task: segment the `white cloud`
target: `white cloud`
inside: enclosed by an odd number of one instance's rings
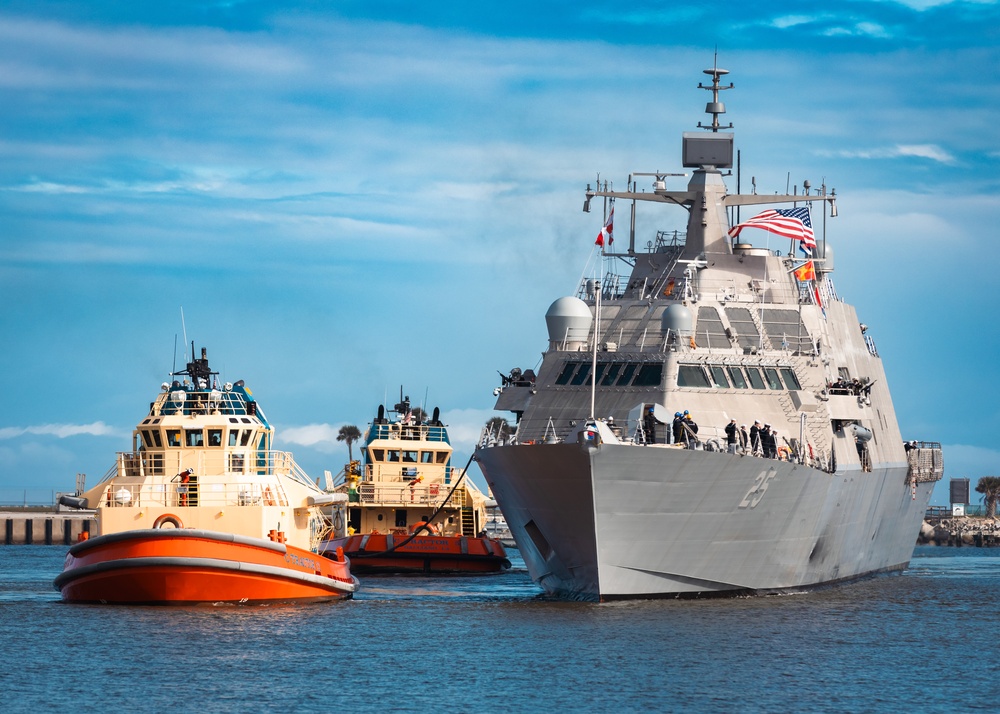
[[[845,158],[876,159],[889,159],[905,157],[911,157],[924,158],[950,165],[958,164],[957,159],[947,151],[934,144],[914,144],[912,145],[901,145],[865,150],[846,150],[835,152],[836,155]],[[828,152],[816,152],[822,155]]]
[[[302,426],[282,428],[275,439],[283,443],[307,447],[314,449],[322,453],[330,453],[339,448],[344,448],[345,444],[337,441],[337,436],[341,425],[331,425],[323,422],[322,424],[311,424]]]
[[[50,424],[22,427],[0,427],[0,439],[12,439],[27,435],[54,436],[60,439],[79,435],[102,436],[112,436],[119,437],[126,433],[121,430],[109,426],[100,421],[87,424],[78,425],[68,424]]]

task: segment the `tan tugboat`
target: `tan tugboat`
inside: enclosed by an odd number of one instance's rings
[[[332,550],[330,558],[318,554],[318,545],[332,530],[334,517],[343,510],[345,498],[323,492],[298,467],[290,453],[272,450],[273,430],[249,389],[241,381],[219,388],[204,349],[196,360],[192,343],[191,363],[166,383],[135,430],[133,451],[119,453],[115,464],[99,484],[79,498],[66,499],[71,506],[96,508],[99,534],[71,546],[63,571],[53,583],[66,601],[140,604],[241,603],[336,600],[351,597],[359,586],[342,551]]]
[[[411,410],[408,396],[395,405],[395,418],[388,419],[383,405],[366,433],[361,461],[351,461],[345,469],[345,478],[335,491],[348,498],[348,535],[332,538],[325,543],[320,552],[331,552],[341,549],[350,558],[355,572],[462,574],[499,572],[510,567],[503,545],[497,540],[486,535],[488,505],[495,505],[465,475],[465,471],[452,465],[453,450],[437,407],[429,420],[421,409]]]

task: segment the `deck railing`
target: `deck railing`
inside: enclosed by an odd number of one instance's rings
[[[358,500],[362,504],[373,505],[377,504],[395,507],[418,506],[438,507],[443,504],[451,489],[450,485],[440,484],[409,483],[396,481],[361,481],[357,487]],[[459,508],[465,506],[465,489],[457,489],[448,502],[450,507]]]
[[[195,476],[188,482],[165,481],[115,485],[107,490],[101,507],[160,507],[179,508],[203,506],[218,507],[251,506],[289,506],[288,497],[279,481],[267,482],[218,482],[200,483]]]

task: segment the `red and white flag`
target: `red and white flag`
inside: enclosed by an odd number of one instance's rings
[[[605,244],[605,236],[607,239],[607,243],[609,247],[613,244],[614,239],[613,234],[614,205],[612,204],[611,209],[606,222],[604,226],[598,235],[595,244],[603,248]]]

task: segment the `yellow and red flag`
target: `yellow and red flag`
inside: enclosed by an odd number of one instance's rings
[[[794,271],[795,276],[798,281],[803,282],[815,280],[816,278],[815,270],[813,261],[810,260],[805,263]]]

